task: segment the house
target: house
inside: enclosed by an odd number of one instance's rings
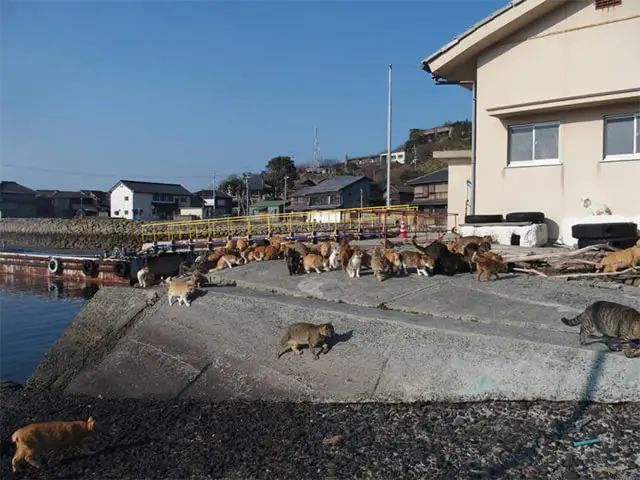
[[[404,164],[406,160],[406,156],[404,144],[390,151],[391,156],[391,161],[397,163]],[[380,164],[386,164],[387,159],[387,155],[386,150],[379,155]]]
[[[285,205],[285,200],[262,200],[264,201],[257,202],[251,205],[250,209],[251,215],[270,214],[279,214],[284,213]]]
[[[290,208],[293,211],[302,211],[356,208],[369,205],[370,194],[371,190],[371,180],[365,176],[336,176],[323,181],[314,186],[305,188],[292,194],[292,200]]]
[[[413,198],[412,205],[417,206],[420,210],[434,215],[438,224],[446,224],[448,211],[448,168],[444,168],[434,172],[412,179],[406,182],[407,186],[413,187]]]
[[[233,197],[230,195],[221,191],[216,190],[214,203],[213,190],[202,189],[195,193],[195,198],[192,197],[192,207],[197,207],[202,208],[202,212],[200,214],[200,218],[209,218],[229,216],[231,215],[233,206]],[[214,206],[215,208],[215,215],[214,212]]]
[[[380,163],[380,154],[372,154],[358,157],[348,157],[348,155],[345,155],[345,160],[344,164],[346,168],[351,165],[358,167],[361,167],[366,165]]]
[[[0,218],[32,218],[36,216],[36,192],[28,188],[13,181],[0,181]]]
[[[294,180],[294,184],[292,189],[292,193],[294,191],[300,190],[300,189],[316,185],[316,183],[313,179],[307,178],[309,179],[302,179]]]
[[[391,184],[391,205],[400,205],[409,204],[413,201],[414,197],[414,187],[407,185],[399,185]],[[386,201],[387,195],[386,186],[382,191],[382,198]]]
[[[105,192],[87,190],[77,191],[43,190],[36,190],[38,216],[42,217],[65,218],[73,218],[77,216],[108,216],[108,206],[106,200],[107,196]]]
[[[640,178],[640,44],[640,2],[636,0],[521,0],[512,2],[464,32],[423,61],[423,67],[436,82],[457,83],[475,93],[475,149],[467,165],[470,188],[470,213],[481,214],[540,211],[546,214],[549,240],[557,240],[563,219],[586,216],[581,199],[586,197],[609,206],[613,213],[629,216],[640,216],[640,202],[630,201]],[[461,157],[452,160],[460,164]],[[457,198],[456,205],[465,202]]]
[[[110,201],[111,217],[135,220],[171,219],[175,216],[180,215],[180,208],[191,207],[192,193],[179,184],[175,184],[121,180],[110,189]]]

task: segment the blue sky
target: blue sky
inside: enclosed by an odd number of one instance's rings
[[[471,118],[470,92],[458,87],[434,87],[429,75],[419,69],[420,61],[505,2],[484,0],[462,1],[289,1],[285,2],[73,1],[14,2],[3,0],[0,13],[0,65],[1,179],[17,181],[32,188],[83,189],[108,189],[120,178],[173,181],[195,190],[207,185],[214,170],[219,179],[233,172],[260,171],[273,155],[292,155],[299,164],[312,159],[314,126],[318,128],[321,157],[341,159],[380,151],[386,146],[387,68],[392,62],[394,75],[393,146],[405,141],[410,128],[429,128],[445,121]]]

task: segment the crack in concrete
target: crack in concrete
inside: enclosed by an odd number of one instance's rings
[[[383,374],[391,355],[392,354],[397,340],[400,333],[400,327],[396,327],[396,332],[391,341],[385,353],[384,358],[374,385],[369,398],[375,398],[376,393]]]

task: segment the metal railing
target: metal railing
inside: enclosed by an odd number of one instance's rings
[[[388,207],[385,206],[347,209],[325,210],[316,210],[301,212],[292,212],[280,214],[267,214],[186,221],[158,222],[150,222],[142,225],[142,241],[147,242],[213,238],[280,234],[285,235],[294,233],[325,232],[338,230],[342,232],[377,231],[399,226],[403,216],[408,224],[414,224],[408,217],[429,215],[419,213],[416,206],[408,205],[396,205]]]

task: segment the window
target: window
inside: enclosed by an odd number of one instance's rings
[[[559,164],[559,123],[541,123],[538,124],[513,126],[509,127],[508,152],[508,160],[509,166],[522,166]]]
[[[129,196],[125,196],[124,199],[124,201],[128,201],[129,200]]]
[[[640,114],[625,115],[605,117],[604,122],[604,160],[613,160],[640,159]]]
[[[595,8],[598,9],[602,9],[611,7],[619,5],[621,5],[622,1],[623,0],[596,0],[595,3]]]
[[[127,211],[126,209],[124,212],[124,215],[128,215],[129,213],[128,209]]]

